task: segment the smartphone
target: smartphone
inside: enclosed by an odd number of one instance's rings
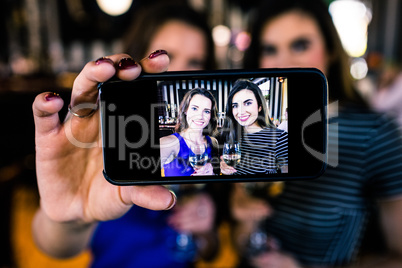
[[[328,91],[326,78],[320,70],[310,68],[231,70],[168,72],[157,74],[143,74],[135,81],[108,81],[99,85],[99,93],[104,171],[105,178],[111,183],[117,185],[137,185],[224,182],[273,181],[304,180],[317,178],[325,171],[327,163],[327,117]],[[255,91],[231,91],[240,85],[250,85]],[[190,115],[198,112],[200,117],[194,121]],[[265,117],[261,119],[261,109],[265,107]],[[248,92],[249,98],[241,96],[240,92]],[[202,142],[197,143],[194,137],[202,137]],[[265,140],[265,136],[273,134],[273,138]],[[254,110],[247,110],[254,103]],[[258,127],[253,129],[248,127],[252,125]],[[263,131],[271,134],[262,135]],[[203,145],[197,148],[193,145]]]

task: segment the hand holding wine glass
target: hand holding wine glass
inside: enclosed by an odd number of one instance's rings
[[[233,190],[231,198],[231,212],[233,216],[237,221],[235,231],[237,235],[237,239],[236,243],[243,253],[245,258],[252,259],[267,252],[280,250],[280,241],[270,233],[266,226],[266,222],[272,214],[273,211],[269,203],[270,194],[268,190],[272,183],[273,182],[251,182],[236,184]]]
[[[191,165],[194,169],[195,170],[192,176],[207,175],[214,175],[213,171],[213,167],[211,163],[209,163],[209,156],[207,152],[207,148],[205,144],[196,144],[191,146],[189,156],[189,160]]]
[[[240,163],[241,155],[240,147],[238,143],[236,142],[232,142],[234,143],[224,143],[223,152],[221,159],[222,160],[220,165],[222,174],[229,175],[230,175],[236,172],[235,166]]]
[[[239,144],[236,142],[232,143],[224,143],[223,154],[223,159],[227,165],[234,167],[238,164],[240,163],[241,153]]]
[[[208,161],[208,153],[207,153],[205,144],[195,144],[190,146],[189,159],[189,161],[191,165],[194,169],[199,169],[203,167]]]
[[[254,225],[253,229],[249,236],[247,243],[247,256],[252,259],[253,258],[260,255],[273,250],[277,252],[280,248],[280,243],[278,239],[268,232],[265,225],[270,215],[264,217],[256,218],[253,225]],[[247,195],[248,195],[252,198],[258,199],[269,204],[272,199],[276,197],[279,193],[275,192],[274,189],[283,186],[282,184],[278,185],[277,186],[277,182],[251,182],[242,184],[243,187]],[[282,190],[280,188],[280,193]]]
[[[196,241],[197,237],[204,236],[208,237],[212,234],[215,218],[215,207],[211,196],[204,191],[205,184],[177,184],[175,185],[167,185],[168,188],[176,193],[178,200],[177,206],[171,213],[167,219],[168,223],[175,231],[175,233],[170,235],[168,239],[174,258],[182,261],[186,260],[191,261],[198,255],[206,254],[205,248],[199,248]]]

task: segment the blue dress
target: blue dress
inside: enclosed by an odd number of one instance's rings
[[[175,240],[178,233],[167,225],[166,220],[170,211],[152,211],[135,205],[122,217],[115,220],[104,222],[100,222],[94,234],[90,245],[93,257],[91,267],[101,268],[100,267],[138,268],[183,268],[188,267],[193,260],[184,258],[183,255],[175,253]]]
[[[180,148],[179,152],[177,156],[173,161],[169,163],[164,165],[164,173],[166,177],[171,176],[189,176],[194,173],[194,169],[192,167],[189,162],[189,153],[190,149],[187,145],[183,137],[177,133],[172,134],[179,139],[180,144]],[[205,136],[208,144],[207,149],[208,159],[212,159],[212,147],[213,147],[211,139],[209,136]]]

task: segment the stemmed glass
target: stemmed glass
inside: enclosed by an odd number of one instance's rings
[[[269,236],[265,230],[263,224],[264,226],[265,219],[262,220],[258,222],[256,227],[250,235],[248,240],[247,243],[247,255],[250,256],[256,256],[264,252],[265,252],[269,251],[269,247],[268,242]]]
[[[181,262],[185,262],[192,261],[195,257],[197,253],[197,246],[193,236],[191,233],[184,233],[173,231],[173,234],[169,235],[168,239],[171,251],[175,259]],[[173,191],[177,196],[179,201],[184,203],[186,198],[191,198],[191,196],[197,194],[206,185],[202,184],[175,184],[173,185],[164,185],[169,189]]]
[[[247,244],[247,255],[251,257],[256,256],[264,252],[274,249],[279,249],[280,245],[279,241],[273,236],[267,232],[265,226],[267,219],[265,218],[260,220],[255,223],[255,227],[249,237]],[[243,188],[244,187],[248,195],[262,199],[268,202],[273,199],[277,197],[282,192],[283,188],[283,182],[252,182],[243,184]]]
[[[240,163],[241,155],[240,147],[238,143],[236,142],[232,142],[234,143],[224,143],[223,152],[223,159],[228,166],[234,167],[238,164]]]
[[[208,161],[208,157],[206,145],[204,144],[197,144],[191,146],[189,154],[189,161],[191,165],[194,169],[199,169],[203,167]]]

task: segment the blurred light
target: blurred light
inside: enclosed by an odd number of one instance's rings
[[[243,61],[244,55],[244,53],[235,47],[233,46],[229,48],[228,55],[229,59],[234,63],[239,64]]]
[[[37,72],[38,67],[36,62],[32,59],[24,57],[21,55],[15,55],[11,57],[13,58],[10,62],[10,66],[13,73],[19,75],[29,75],[35,73],[36,70]]]
[[[244,51],[249,47],[251,40],[250,34],[244,31],[238,34],[235,39],[235,44],[238,50],[243,51]]]
[[[133,0],[96,0],[97,3],[101,10],[107,14],[113,16],[118,16],[123,14],[127,12],[130,8],[132,4]]]
[[[329,9],[333,20],[341,39],[343,46],[348,54],[353,57],[360,57],[365,54],[367,47],[367,27],[371,20],[371,10],[363,3],[357,0],[336,0],[330,4]]]
[[[230,29],[226,26],[222,25],[218,25],[213,28],[212,33],[213,39],[216,45],[219,46],[226,46],[230,43],[231,37],[231,33]]]
[[[368,72],[368,66],[366,60],[362,58],[357,58],[352,61],[350,70],[351,74],[354,79],[358,80],[362,79],[366,77]]]

